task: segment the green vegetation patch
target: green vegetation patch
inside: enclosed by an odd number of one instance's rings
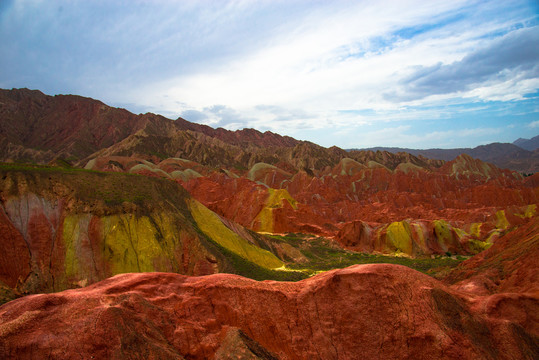
[[[363,253],[342,249],[335,245],[331,240],[321,237],[312,237],[308,235],[296,234],[289,234],[285,236],[271,235],[275,241],[281,241],[297,248],[308,259],[307,263],[299,264],[287,263],[286,268],[299,270],[310,276],[322,271],[326,271],[358,264],[362,264],[385,263],[403,265],[432,276],[446,272],[450,269],[455,267],[468,257],[457,256],[455,258],[443,256],[439,256],[418,258],[412,258],[405,256],[391,256],[387,255]]]
[[[97,203],[101,202],[108,207],[107,212],[125,212],[124,203],[131,203],[137,205],[138,211],[150,212],[157,205],[173,211],[178,209],[187,210],[185,199],[190,196],[183,188],[174,182],[166,179],[152,178],[134,174],[111,172],[105,172],[75,168],[65,168],[24,164],[2,163],[0,167],[0,175],[5,179],[4,190],[9,191],[11,195],[19,195],[20,189],[19,183],[24,180],[28,192],[32,192],[47,197],[72,197],[94,208]],[[14,181],[10,187],[7,183],[10,178]]]
[[[264,280],[287,281],[298,281],[309,277],[310,273],[303,271],[296,271],[292,269],[287,270],[283,269],[276,270],[266,268],[246,259],[231,251],[225,248],[218,243],[212,241],[213,244],[217,249],[227,260],[233,268],[233,270],[229,272],[255,280],[261,281]]]

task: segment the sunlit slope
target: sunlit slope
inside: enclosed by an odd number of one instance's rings
[[[217,215],[192,198],[181,186],[172,181],[120,173],[104,173],[92,171],[3,164],[0,169],[1,178],[0,241],[4,250],[0,254],[0,288],[12,292],[11,296],[28,293],[56,291],[87,285],[119,273],[160,271],[194,275],[228,272],[249,275],[244,268],[254,271],[260,268],[271,269],[283,267],[283,263],[277,256],[254,243],[249,232],[237,224],[229,229]]]

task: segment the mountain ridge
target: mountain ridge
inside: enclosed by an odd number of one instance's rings
[[[505,168],[524,173],[534,173],[539,171],[539,150],[530,151],[522,148],[515,144],[507,143],[493,143],[485,145],[481,145],[474,148],[466,148],[444,149],[435,148],[429,149],[416,149],[393,147],[378,147],[359,149],[357,150],[383,151],[387,151],[392,153],[405,152],[418,156],[423,156],[430,159],[438,159],[446,161],[452,160],[458,156],[464,153],[483,161],[492,163],[501,168]],[[348,151],[356,150],[355,148]]]
[[[538,135],[530,139],[519,138],[512,143],[526,150],[530,151],[534,151],[538,149],[539,147],[539,135]]]
[[[46,95],[39,90],[19,89],[6,90],[0,88],[0,150],[3,155],[0,161],[29,161],[41,163],[52,163],[58,159],[82,166],[95,154],[124,155],[135,150],[129,148],[119,149],[118,143],[124,141],[134,143],[140,151],[150,150],[155,153],[153,157],[146,155],[148,160],[156,161],[168,157],[194,156],[193,151],[199,141],[211,147],[232,151],[223,165],[231,166],[248,167],[259,161],[276,165],[282,157],[292,158],[300,154],[318,158],[301,163],[296,161],[295,167],[309,169],[336,165],[343,157],[361,158],[365,156],[358,153],[346,156],[345,151],[337,147],[325,148],[310,142],[298,140],[267,131],[263,133],[254,129],[245,129],[233,131],[190,122],[180,117],[174,120],[150,113],[136,115],[124,109],[111,107],[98,100],[75,95]],[[479,146],[471,152],[467,149],[439,150],[421,150],[393,148],[371,148],[374,152],[381,150],[392,153],[405,152],[417,156],[424,156],[423,163],[428,159],[448,161],[463,153],[500,166],[523,172],[536,172],[539,168],[539,153],[533,154],[516,147],[508,149],[509,144],[501,144],[496,153],[511,153],[511,160],[500,160],[492,155],[494,143],[484,148]],[[213,156],[218,158],[213,164],[223,163],[224,159],[218,159],[223,150],[200,155],[196,160],[202,164]],[[170,138],[191,138],[191,146],[178,152],[178,143]],[[169,148],[165,145],[157,145],[161,150],[147,149],[163,141],[170,142]],[[275,147],[282,153],[276,158]],[[115,146],[116,152],[104,150]],[[145,145],[143,140],[150,141],[151,145]],[[333,159],[328,162],[320,159]]]
[[[1,161],[36,161],[40,163],[47,163],[59,158],[73,162],[79,161],[95,152],[111,146],[142,130],[149,134],[163,136],[173,131],[194,131],[236,146],[260,147],[267,146],[284,146],[289,147],[297,145],[301,141],[269,132],[262,133],[253,129],[231,131],[220,128],[214,129],[208,126],[189,122],[181,118],[174,120],[150,113],[136,115],[124,109],[111,107],[91,98],[74,95],[46,95],[39,90],[17,89],[8,90],[0,89],[0,148],[2,155]]]

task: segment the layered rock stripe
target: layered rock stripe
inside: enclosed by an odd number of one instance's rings
[[[0,253],[0,288],[11,293],[6,299],[21,294],[56,291],[87,285],[119,273],[161,271],[197,275],[236,270],[225,256],[212,244],[217,244],[248,262],[270,269],[283,267],[283,262],[272,253],[257,246],[241,226],[230,224],[192,198],[175,182],[138,176],[42,168],[36,169],[0,170],[2,178],[0,217],[0,242],[5,250]],[[94,189],[92,184],[100,184],[102,188]]]

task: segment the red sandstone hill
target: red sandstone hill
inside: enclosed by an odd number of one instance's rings
[[[445,281],[455,285],[452,287],[477,294],[516,293],[530,293],[539,295],[539,273],[538,269],[539,245],[539,222],[535,221],[514,229],[498,239],[490,248],[464,262],[447,277]],[[539,332],[539,311],[533,310],[529,315],[533,318]]]
[[[107,359],[143,358],[148,359],[337,359],[531,359],[539,357],[537,329],[518,318],[511,318],[494,312],[484,314],[474,309],[475,297],[460,293],[427,276],[402,266],[377,264],[356,266],[328,272],[298,283],[258,282],[227,274],[193,277],[162,273],[129,274],[119,275],[87,288],[46,295],[33,295],[13,301],[0,307],[0,357],[7,359],[30,359],[43,354],[56,359],[84,358]],[[538,310],[539,299],[535,296],[527,299]]]
[[[0,357],[7,359],[32,359],[44,355],[57,359],[85,358],[104,359],[142,358],[147,359],[346,359],[366,358],[403,359],[536,359],[539,355],[539,293],[537,287],[539,244],[536,222],[530,223],[500,238],[490,249],[463,263],[442,282],[410,269],[396,265],[360,265],[328,272],[296,283],[268,281],[259,282],[228,274],[194,277],[165,273],[121,274],[85,288],[57,293],[26,296],[0,306]]]
[[[440,168],[431,170],[408,163],[401,163],[393,170],[373,161],[361,163],[351,159],[344,159],[336,166],[310,175],[303,171],[291,173],[267,164],[256,164],[245,175],[199,170],[198,175],[176,178],[192,195],[214,211],[253,230],[277,233],[295,232],[316,234],[334,237],[345,247],[356,250],[388,252],[401,251],[410,255],[438,253],[475,253],[491,243],[494,238],[508,229],[521,224],[536,216],[536,206],[539,193],[533,177],[526,178],[464,155]]]
[[[518,175],[464,155],[446,163],[404,153],[361,151],[345,151],[336,147],[326,148],[311,143],[249,129],[233,132],[191,123],[182,119],[174,121],[152,114],[134,115],[124,110],[111,108],[95,100],[73,96],[47,96],[39,92],[24,90],[1,91],[0,128],[4,137],[4,157],[11,160],[29,158],[35,161],[49,161],[56,158],[70,159],[89,169],[129,172],[175,180],[183,186],[198,200],[220,215],[253,230],[274,233],[299,232],[335,237],[344,247],[361,251],[403,252],[412,256],[446,252],[472,254],[484,249],[505,230],[535,216],[538,192],[536,185]]]
[[[229,272],[259,279],[299,279],[307,276],[296,272],[273,270],[283,267],[285,258],[293,257],[297,250],[259,234],[255,233],[217,215],[192,198],[182,187],[172,181],[120,173],[104,173],[75,169],[68,170],[50,167],[35,167],[3,164],[0,170],[0,304],[26,294],[58,291],[88,285],[120,273],[159,271],[195,275]]]
[[[160,156],[160,148],[152,148],[165,138],[173,138],[179,135],[195,134],[195,138],[211,138],[236,147],[261,146],[291,147],[299,143],[299,141],[269,132],[261,133],[253,129],[246,129],[234,132],[221,129],[215,129],[202,125],[191,123],[180,118],[176,121],[152,114],[135,115],[126,110],[110,107],[97,100],[71,95],[48,96],[36,90],[21,89],[5,90],[0,88],[0,161],[23,161],[46,163],[59,158],[73,162],[80,160],[99,150],[109,147],[137,133],[151,138],[141,147],[146,157]],[[165,149],[165,153],[169,151],[168,156],[174,156],[178,149]]]
[[[344,157],[334,165],[297,171],[298,161],[321,159],[330,163],[337,161],[342,154],[339,148],[322,149],[331,155],[327,159],[313,153],[317,148],[302,144],[303,149],[309,149],[310,157],[286,158],[275,166],[267,163],[257,163],[247,170],[222,168],[218,170],[191,160],[171,158],[155,163],[135,157],[100,156],[89,161],[85,168],[97,170],[131,172],[174,180],[186,188],[191,195],[215,212],[250,229],[261,232],[280,233],[298,232],[334,237],[345,247],[358,251],[401,252],[414,256],[449,253],[474,254],[491,245],[494,239],[508,229],[535,218],[539,192],[535,175],[525,178],[517,173],[501,169],[465,155],[437,167],[409,154],[398,154],[365,152],[356,154],[358,160]]]
[[[136,116],[125,110],[113,108],[93,99],[70,95],[48,96],[36,90],[20,89],[0,90],[0,146],[1,160],[31,161],[45,163],[57,158],[76,159],[86,156],[102,148],[110,146],[145,126],[150,122],[161,118],[154,115]]]
[[[104,359],[142,358],[147,359],[345,359],[367,358],[402,359],[536,359],[539,355],[539,294],[537,287],[539,244],[536,223],[530,223],[518,230],[508,233],[486,252],[463,263],[442,282],[405,267],[385,264],[361,265],[330,271],[296,283],[268,281],[259,282],[228,274],[193,277],[167,273],[121,274],[85,288],[52,294],[29,295],[0,306],[0,357],[7,359],[32,359],[44,355],[57,359],[85,358]]]

